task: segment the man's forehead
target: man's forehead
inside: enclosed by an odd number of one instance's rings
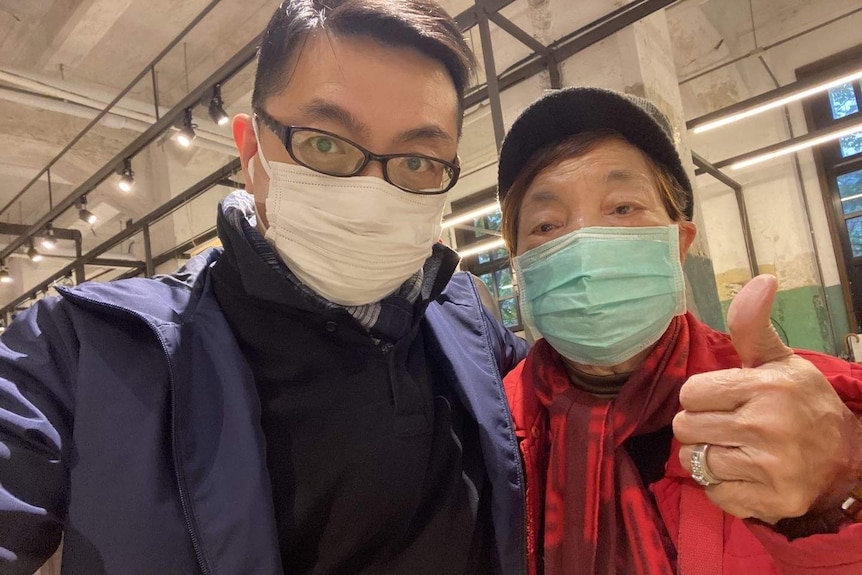
[[[448,76],[444,66],[412,49],[388,46],[364,37],[341,37],[317,34],[308,39],[297,58],[289,81],[283,91],[267,99],[267,110],[280,121],[325,121],[332,127],[342,127],[355,137],[367,137],[371,129],[378,131],[385,128],[387,132],[411,139],[418,137],[454,142],[457,137],[457,94],[452,84],[449,91],[446,83],[440,84],[440,75]]]

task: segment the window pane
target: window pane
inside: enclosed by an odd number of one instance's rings
[[[484,239],[487,234],[484,230],[486,229],[486,225],[485,218],[477,218],[473,220],[473,227],[474,237],[478,239]]]
[[[520,325],[520,321],[516,297],[500,301],[500,308],[504,326],[508,328],[514,327]]]
[[[511,268],[506,268],[495,272],[498,289],[497,293],[499,298],[510,297],[514,295],[514,290],[512,280],[512,273]]]
[[[857,257],[862,257],[862,217],[856,217],[846,221],[850,242],[854,258]]]
[[[859,108],[853,86],[850,82],[843,85],[829,90],[829,96],[833,119],[839,119],[858,112]]]
[[[862,210],[862,170],[858,170],[837,177],[836,179],[842,206],[844,214],[848,214]]]
[[[848,157],[862,152],[862,132],[857,132],[859,133],[852,134],[839,139],[842,157]]]
[[[480,278],[485,284],[488,288],[491,294],[496,297],[496,295],[493,277],[491,273],[487,273],[480,276]]]
[[[490,262],[491,261],[490,256],[488,252],[486,252],[478,254],[478,260],[479,264],[485,264]]]
[[[504,248],[500,248],[491,253],[490,257],[494,260],[505,260],[508,256],[508,251]]]
[[[487,225],[487,229],[499,231],[501,229],[502,217],[501,211],[499,209],[493,213],[486,216]]]

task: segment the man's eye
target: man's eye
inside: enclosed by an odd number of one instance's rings
[[[414,172],[425,171],[431,168],[431,162],[426,159],[419,157],[407,157],[404,163],[407,169]]]
[[[313,138],[310,142],[315,151],[323,153],[328,153],[332,151],[336,148],[335,142],[330,138],[321,136]]]

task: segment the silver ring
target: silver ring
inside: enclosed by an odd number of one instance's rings
[[[693,450],[691,456],[691,476],[697,483],[703,486],[708,486],[720,484],[721,480],[714,476],[709,469],[707,462],[707,455],[710,444],[701,443],[696,445]]]

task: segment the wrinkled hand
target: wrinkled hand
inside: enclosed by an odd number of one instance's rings
[[[770,312],[777,288],[774,276],[762,275],[750,281],[734,299],[728,312],[728,326],[734,346],[742,361],[743,368],[709,372],[693,376],[681,388],[680,399],[683,410],[674,419],[674,434],[681,443],[680,460],[686,470],[691,471],[690,458],[694,444],[710,443],[707,464],[712,474],[723,482],[706,487],[707,496],[724,511],[740,518],[756,518],[771,524],[784,518],[795,517],[840,503],[855,481],[862,463],[862,424],[843,403],[826,379],[810,362],[801,358],[782,343],[770,322]]]

